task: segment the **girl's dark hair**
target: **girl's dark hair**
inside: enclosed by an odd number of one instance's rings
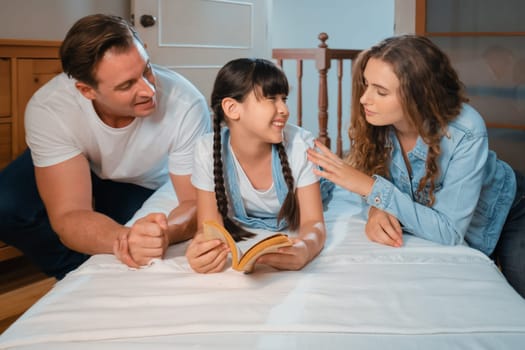
[[[98,64],[108,50],[115,49],[120,52],[124,52],[134,45],[134,40],[143,45],[136,31],[127,21],[120,17],[111,15],[95,14],[80,18],[69,30],[60,48],[60,54],[63,71],[71,77],[77,80],[96,88],[98,84],[95,75]]]
[[[389,64],[400,83],[397,93],[406,117],[415,125],[419,134],[428,147],[428,155],[426,161],[426,173],[420,181],[417,191],[420,195],[428,185],[428,201],[421,203],[430,207],[434,204],[435,182],[439,175],[438,158],[441,152],[440,145],[441,138],[446,135],[448,124],[459,115],[463,103],[468,101],[465,94],[464,87],[446,54],[428,38],[416,35],[402,35],[388,38],[360,54],[354,65],[352,80],[351,124],[349,130],[351,146],[347,161],[352,165],[370,175],[375,174],[389,177],[389,166],[391,154],[388,141],[389,126],[375,126],[368,123],[360,99],[366,89],[363,73],[369,60],[373,58]]]
[[[215,192],[218,209],[223,219],[225,228],[230,232],[236,241],[242,240],[254,234],[244,230],[228,216],[228,201],[224,181],[222,155],[221,128],[225,120],[225,115],[221,105],[224,98],[232,98],[239,102],[243,102],[250,92],[254,91],[256,98],[280,95],[288,95],[289,87],[287,79],[283,71],[270,61],[263,59],[255,59],[241,58],[230,61],[219,71],[215,81],[211,97],[211,106],[213,113],[214,144],[213,148]],[[298,202],[295,193],[294,180],[283,144],[279,143],[277,147],[283,173],[288,189],[287,195],[278,215],[278,221],[286,219],[290,230],[296,230],[300,223]]]

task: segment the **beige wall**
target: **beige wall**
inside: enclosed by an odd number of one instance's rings
[[[130,0],[0,0],[0,38],[17,39],[62,40],[70,26],[79,18],[89,14],[100,13],[113,14],[121,16],[128,19],[130,12]]]

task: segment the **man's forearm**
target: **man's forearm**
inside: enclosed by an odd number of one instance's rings
[[[107,216],[97,212],[88,210],[78,210],[63,215],[62,217],[52,220],[52,224],[53,228],[58,235],[63,244],[73,250],[90,255],[108,253],[106,254],[113,254],[113,245],[116,238],[121,232],[130,230],[128,228],[119,224]]]

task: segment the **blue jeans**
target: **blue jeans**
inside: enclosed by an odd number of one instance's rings
[[[61,279],[70,271],[82,264],[90,256],[72,250],[62,244],[57,235],[52,229],[43,203],[38,193],[34,173],[34,169],[29,149],[27,150],[0,172],[0,240],[19,249],[46,274]],[[96,211],[105,214],[121,224],[125,224],[154,191],[136,185],[100,179],[91,172],[93,194]]]
[[[516,196],[503,228],[495,250],[491,257],[499,263],[503,274],[514,289],[525,299],[525,177],[516,171],[517,189]]]

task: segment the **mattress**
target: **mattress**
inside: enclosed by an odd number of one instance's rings
[[[370,242],[364,232],[364,208],[359,197],[337,188],[325,214],[328,231],[326,244],[320,255],[300,271],[278,271],[263,265],[258,266],[253,274],[244,274],[229,268],[217,274],[199,274],[192,271],[184,255],[187,242],[171,246],[164,260],[155,260],[145,268],[131,269],[118,262],[113,255],[95,255],[61,281],[0,336],[0,349],[299,349],[522,349],[525,342],[525,302],[507,283],[495,264],[482,253],[467,246],[443,246],[405,234],[403,248],[394,248]],[[155,193],[138,212],[133,220],[150,211],[167,212],[177,203],[170,184]],[[242,242],[245,249],[253,242]],[[267,232],[260,231],[257,240]]]

